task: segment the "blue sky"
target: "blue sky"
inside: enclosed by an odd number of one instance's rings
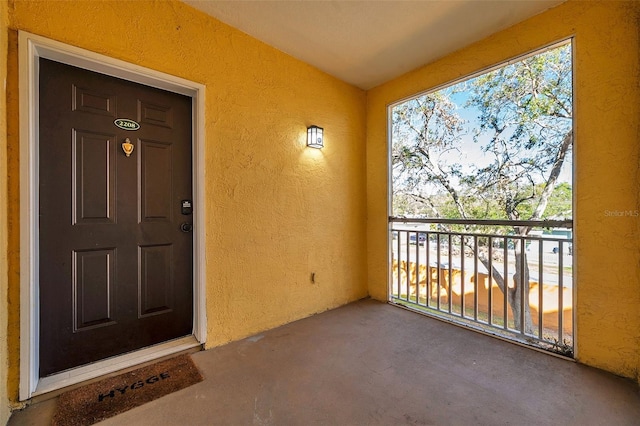
[[[479,121],[480,111],[473,106],[467,106],[466,103],[470,96],[468,91],[453,93],[454,89],[463,86],[471,80],[468,80],[441,90],[449,94],[449,98],[457,105],[456,112],[460,118],[464,120],[465,131],[461,135],[460,151],[462,155],[455,153],[443,156],[443,158],[450,157],[452,162],[462,163],[464,171],[470,171],[475,167],[484,167],[490,165],[493,158],[482,151],[481,147],[489,141],[491,136],[487,134],[482,135],[478,138],[478,142],[474,142],[474,129],[479,128]],[[559,180],[559,182],[566,182],[572,185],[572,158],[570,157],[565,160]]]

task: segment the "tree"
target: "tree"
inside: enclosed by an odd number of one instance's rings
[[[553,194],[566,193],[568,184],[558,184],[563,167],[570,157],[573,142],[572,119],[572,88],[571,45],[567,44],[543,53],[530,56],[520,61],[500,68],[469,81],[410,100],[393,108],[393,130],[392,163],[394,196],[401,194],[423,204],[431,217],[454,217],[466,219],[493,218],[516,220],[543,220]],[[517,329],[533,335],[534,330],[529,308],[529,268],[525,249],[518,243],[514,248],[516,271],[524,271],[513,275],[515,285],[511,289],[499,270],[493,267],[493,277],[508,300]],[[475,163],[464,161],[469,139],[479,151]],[[553,206],[553,215],[572,214],[566,202],[563,207]],[[517,226],[511,231],[523,237],[531,231],[531,227]],[[445,194],[450,202],[439,205],[433,201]],[[478,118],[465,120],[460,116],[468,115],[471,110]],[[487,268],[492,266],[486,256],[480,259]]]

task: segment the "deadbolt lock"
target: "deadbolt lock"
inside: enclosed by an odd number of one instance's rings
[[[181,232],[188,233],[192,231],[193,229],[193,225],[189,223],[185,222],[180,225]]]

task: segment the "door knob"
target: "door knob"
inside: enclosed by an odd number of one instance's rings
[[[181,232],[188,233],[192,231],[193,229],[193,225],[189,223],[185,222],[180,225]]]

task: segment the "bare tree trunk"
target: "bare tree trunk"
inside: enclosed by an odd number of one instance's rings
[[[530,310],[529,295],[530,283],[528,263],[524,243],[521,241],[516,244],[515,251],[515,261],[516,270],[513,276],[514,280],[514,287],[510,288],[499,270],[493,265],[493,261],[484,256],[479,254],[478,258],[488,271],[490,268],[492,272],[492,277],[505,297],[506,297],[514,319],[515,329],[529,335],[534,334],[534,328]],[[508,320],[506,311],[504,321]],[[503,261],[507,262],[508,258]]]
[[[570,130],[564,137],[560,147],[554,159],[554,162],[538,204],[530,219],[531,220],[538,220],[543,214],[546,209],[549,199],[549,198],[555,187],[567,154],[567,153],[572,145],[573,139],[573,130]]]
[[[529,268],[527,260],[526,248],[523,240],[519,240],[515,250],[516,272],[513,276],[514,280],[514,289],[508,288],[508,300],[514,315],[516,329],[522,331],[526,334],[534,334],[534,328],[531,316],[529,300],[530,282]],[[572,145],[573,139],[573,130],[570,130],[564,137],[557,153],[554,159],[553,165],[537,206],[529,220],[539,220],[545,211],[551,194],[555,187],[567,154]],[[528,234],[531,228],[527,227],[517,227],[516,231],[519,235],[524,236]]]
[[[515,262],[516,270],[513,276],[514,282],[514,287],[507,290],[508,302],[511,307],[514,318],[515,328],[520,331],[526,334],[534,334],[534,328],[531,315],[529,299],[530,283],[529,269],[524,241],[520,241],[516,244],[515,253]]]

